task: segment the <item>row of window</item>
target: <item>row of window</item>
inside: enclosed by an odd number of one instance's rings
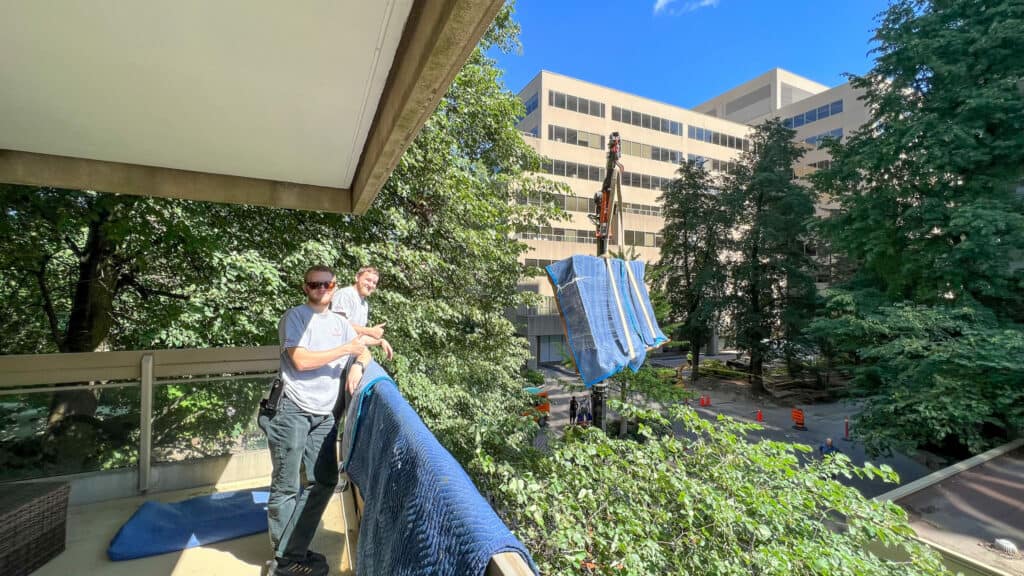
[[[532,259],[528,258],[524,260],[526,266],[538,267],[543,269],[557,261],[558,260],[542,259]]]
[[[810,167],[822,170],[826,170],[830,168],[831,164],[831,160],[821,160],[823,161],[813,162],[809,164]]]
[[[603,150],[605,145],[605,137],[601,135],[584,131],[552,125],[549,124],[548,137],[549,140]]]
[[[624,140],[621,143],[622,153],[626,155],[630,155],[675,164],[679,164],[683,157],[682,152],[665,148]]]
[[[662,210],[661,206],[653,205],[623,202],[623,211],[626,213],[662,217]]]
[[[812,145],[816,145],[822,142],[824,139],[829,138],[841,139],[843,136],[843,128],[838,128],[833,130],[816,135],[805,139],[804,142]]]
[[[525,113],[527,116],[533,112],[537,108],[539,104],[539,93],[534,93],[531,97],[526,100],[524,104],[525,106]]]
[[[626,172],[624,171],[622,175],[622,185],[647,189],[660,190],[664,188],[672,179],[656,176],[633,172]]]
[[[600,102],[549,90],[549,105],[559,108],[603,118],[605,117],[605,105]]]
[[[663,242],[662,235],[659,233],[639,231],[629,230],[625,230],[624,237],[624,245],[647,247],[661,247]]]
[[[788,128],[796,128],[843,112],[843,100],[838,100],[828,104],[818,107],[792,117],[786,118],[783,121],[784,126]]]
[[[538,227],[532,230],[518,233],[517,238],[524,240],[544,240],[560,242],[593,244],[597,242],[593,230],[583,230],[549,227]],[[625,230],[623,240],[625,245],[641,247],[661,247],[664,239],[660,233],[631,230]],[[609,238],[609,245],[617,244],[615,238]],[[528,266],[532,260],[528,258],[527,262]],[[539,263],[543,261],[539,260],[535,261]]]
[[[750,147],[750,141],[745,138],[733,136],[717,132],[709,129],[699,128],[691,125],[688,129],[688,134],[689,138],[726,147],[745,151],[749,151]]]
[[[699,155],[688,154],[687,162],[702,164],[705,169],[717,172],[733,173],[739,166],[738,162],[727,161],[704,157]]]
[[[588,198],[556,194],[555,196],[556,203],[567,211],[574,212],[593,213],[597,211],[593,197]],[[635,203],[623,203],[623,208],[624,212],[642,215],[662,216],[662,208],[656,205],[652,205]],[[522,204],[540,204],[539,197],[527,197],[521,195],[517,197],[517,203]]]
[[[663,132],[681,136],[682,132],[683,124],[681,123],[651,115],[613,106],[612,111],[612,120]]]
[[[544,227],[534,227],[532,230],[520,232],[516,234],[517,238],[524,240],[544,240],[562,242],[592,244],[596,242],[594,230],[583,230],[548,227]]]
[[[595,181],[603,181],[605,168],[572,162],[559,160],[548,161],[544,160],[541,165],[541,170],[547,173],[560,176],[572,177]]]

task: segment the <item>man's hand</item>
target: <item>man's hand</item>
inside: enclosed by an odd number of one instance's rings
[[[371,328],[369,327],[365,328],[365,334],[375,339],[382,339],[384,334],[384,328],[386,325],[386,323],[381,323]]]
[[[381,339],[380,342],[383,351],[385,352],[386,356],[389,360],[393,358],[393,350],[391,346],[387,340]]]
[[[372,360],[372,355],[369,350],[364,347],[363,351],[357,356],[356,361],[363,365],[354,363],[350,366],[346,381],[346,386],[350,395],[354,395],[355,390],[356,390],[364,372],[363,367]]]

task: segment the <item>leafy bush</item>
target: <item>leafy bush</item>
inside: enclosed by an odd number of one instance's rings
[[[688,407],[673,408],[670,416],[684,428],[683,438],[672,433],[669,420],[652,412],[612,402],[615,410],[640,420],[643,442],[612,439],[594,429],[573,431],[563,440],[550,439],[550,454],[520,464],[520,469],[493,464],[488,468],[489,486],[517,533],[531,551],[543,574],[603,574],[626,575],[673,574],[800,574],[917,575],[946,573],[935,554],[913,539],[903,511],[894,504],[866,499],[858,492],[835,481],[835,475],[897,478],[889,467],[854,467],[844,455],[803,464],[808,446],[769,441],[749,444],[743,437],[758,426],[720,418],[717,423],[706,422]],[[876,542],[904,550],[912,559],[907,563],[888,562],[868,551]]]
[[[535,370],[526,370],[524,376],[527,381],[533,386],[539,387],[544,385],[545,379],[543,373]]]

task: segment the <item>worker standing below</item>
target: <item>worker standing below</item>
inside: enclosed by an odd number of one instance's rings
[[[570,400],[569,409],[569,421],[570,425],[574,425],[576,421],[576,417],[578,410],[579,404],[574,394]]]
[[[823,458],[839,452],[838,448],[834,447],[832,438],[826,438],[825,443],[819,446],[819,452]]]
[[[337,430],[333,412],[339,393],[339,379],[350,356],[357,358],[350,375],[357,382],[362,368],[371,358],[365,344],[371,339],[357,335],[348,322],[327,310],[336,286],[334,273],[326,266],[313,266],[305,272],[303,284],[306,302],[287,311],[279,323],[281,354],[279,378],[283,386],[274,385],[270,397],[262,405],[258,423],[266,434],[273,468],[268,505],[268,524],[275,557],[269,572],[272,576],[326,576],[329,571],[324,555],[308,550],[338,480],[337,452],[335,446]],[[304,466],[309,485],[300,489],[301,470]]]
[[[332,298],[330,307],[331,311],[344,317],[348,320],[357,334],[380,340],[380,344],[388,359],[392,358],[393,350],[388,342],[383,338],[385,322],[372,327],[368,327],[369,307],[367,300],[376,290],[380,275],[376,267],[368,266],[359,269],[355,277],[355,283],[337,291]]]

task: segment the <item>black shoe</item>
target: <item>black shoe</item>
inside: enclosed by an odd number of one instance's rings
[[[306,558],[306,562],[313,564],[320,564],[327,565],[327,560],[326,556],[320,553],[311,550],[307,550]]]
[[[313,563],[308,560],[298,561],[291,561],[279,558],[275,560],[276,565],[271,573],[272,576],[328,576],[329,569],[326,563]]]

